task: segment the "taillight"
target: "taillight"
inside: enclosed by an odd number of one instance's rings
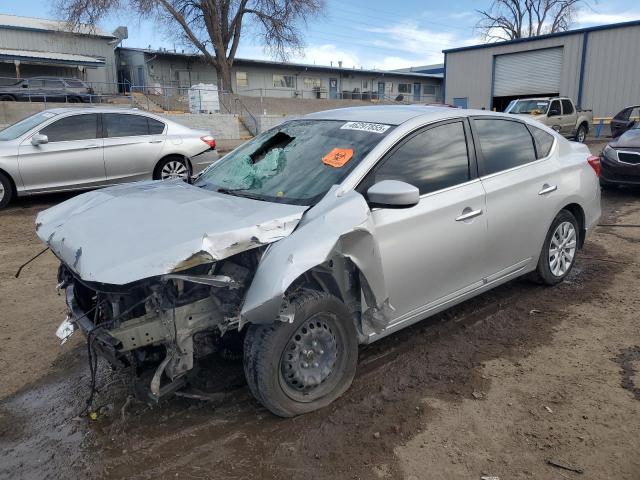
[[[208,144],[211,149],[215,149],[216,147],[216,142],[213,136],[209,135],[204,136],[199,138],[205,143]]]
[[[593,155],[589,157],[588,157],[587,161],[589,164],[593,169],[597,177],[599,177],[601,172],[601,166],[600,157],[598,156]]]

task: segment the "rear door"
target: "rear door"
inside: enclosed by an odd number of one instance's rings
[[[84,113],[63,117],[44,127],[38,133],[48,136],[48,143],[35,146],[31,144],[31,136],[24,140],[19,148],[19,168],[27,192],[40,192],[100,186],[105,184],[105,171],[103,157],[102,142],[99,132],[99,113]]]
[[[103,113],[104,154],[107,182],[112,183],[151,179],[155,167],[159,159],[164,145],[166,128],[163,122],[143,115],[119,113]]]
[[[492,117],[475,117],[472,121],[474,138],[478,152],[480,177],[486,193],[486,214],[488,225],[488,244],[486,257],[489,274],[487,278],[489,282],[523,269],[537,262],[541,245],[555,211],[560,179],[552,156],[548,156],[554,141],[554,136],[535,128],[541,135],[541,145],[537,152],[531,132],[524,123],[514,120]]]
[[[484,270],[484,254],[486,243],[485,193],[477,177],[473,147],[466,144],[470,134],[466,120],[461,119],[431,126],[412,134],[401,142],[369,173],[357,190],[366,196],[367,188],[380,181],[390,179],[403,181],[418,187],[421,196],[419,204],[411,208],[400,209],[374,208],[372,212],[391,304],[395,309],[394,325],[425,312],[480,285]]]
[[[572,102],[567,99],[561,99],[562,111],[562,119],[561,126],[562,128],[561,133],[566,136],[570,136],[574,134],[576,129],[577,119],[577,114],[574,107]]]

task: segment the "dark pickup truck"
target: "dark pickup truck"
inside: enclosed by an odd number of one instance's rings
[[[34,77],[36,78],[22,79],[10,85],[0,85],[0,101],[43,101],[76,103],[89,102],[94,92],[92,88],[81,80],[73,78],[45,77]]]

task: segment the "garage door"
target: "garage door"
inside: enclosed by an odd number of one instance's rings
[[[563,58],[563,47],[495,56],[494,87],[494,97],[540,94],[560,93],[560,77]]]

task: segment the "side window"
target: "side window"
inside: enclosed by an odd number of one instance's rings
[[[630,114],[629,119],[630,120],[637,122],[640,121],[640,107],[637,107],[633,109]]]
[[[536,147],[537,157],[538,159],[546,157],[549,153],[552,147],[554,139],[553,135],[550,134],[538,128],[529,125],[529,129],[533,135]]]
[[[36,79],[36,80],[31,79],[27,81],[30,88],[41,88],[44,86],[44,82],[45,81]]]
[[[621,111],[617,114],[615,115],[614,119],[618,120],[625,121],[629,120],[632,112],[632,109],[628,108]]]
[[[569,115],[574,113],[574,109],[572,104],[570,100],[566,99],[562,99],[564,100],[561,100],[562,104],[563,115]]]
[[[549,117],[553,116],[557,116],[561,115],[561,109],[560,102],[559,100],[555,100],[553,101],[552,101],[550,106],[548,115]]]
[[[519,122],[499,119],[480,119],[474,119],[474,125],[477,131],[483,158],[483,175],[487,175],[525,164],[536,160],[534,146],[532,137],[525,125]]]
[[[417,187],[422,195],[469,181],[469,160],[463,122],[456,122],[434,127],[419,133],[410,138],[386,158],[369,176],[365,183],[367,188],[377,182],[390,179],[404,181]]]
[[[61,80],[51,79],[46,79],[45,82],[45,86],[46,88],[57,89],[62,89],[64,88],[64,84]]]
[[[106,137],[110,138],[119,137],[132,136],[149,135],[149,128],[146,116],[130,114],[104,114],[104,121],[106,129]]]
[[[147,118],[149,130],[149,134],[155,135],[164,133],[163,132],[165,127],[165,124],[161,122],[151,118]]]
[[[50,143],[55,142],[79,140],[97,139],[98,114],[83,114],[66,117],[56,121],[42,129],[39,133],[47,136]]]

